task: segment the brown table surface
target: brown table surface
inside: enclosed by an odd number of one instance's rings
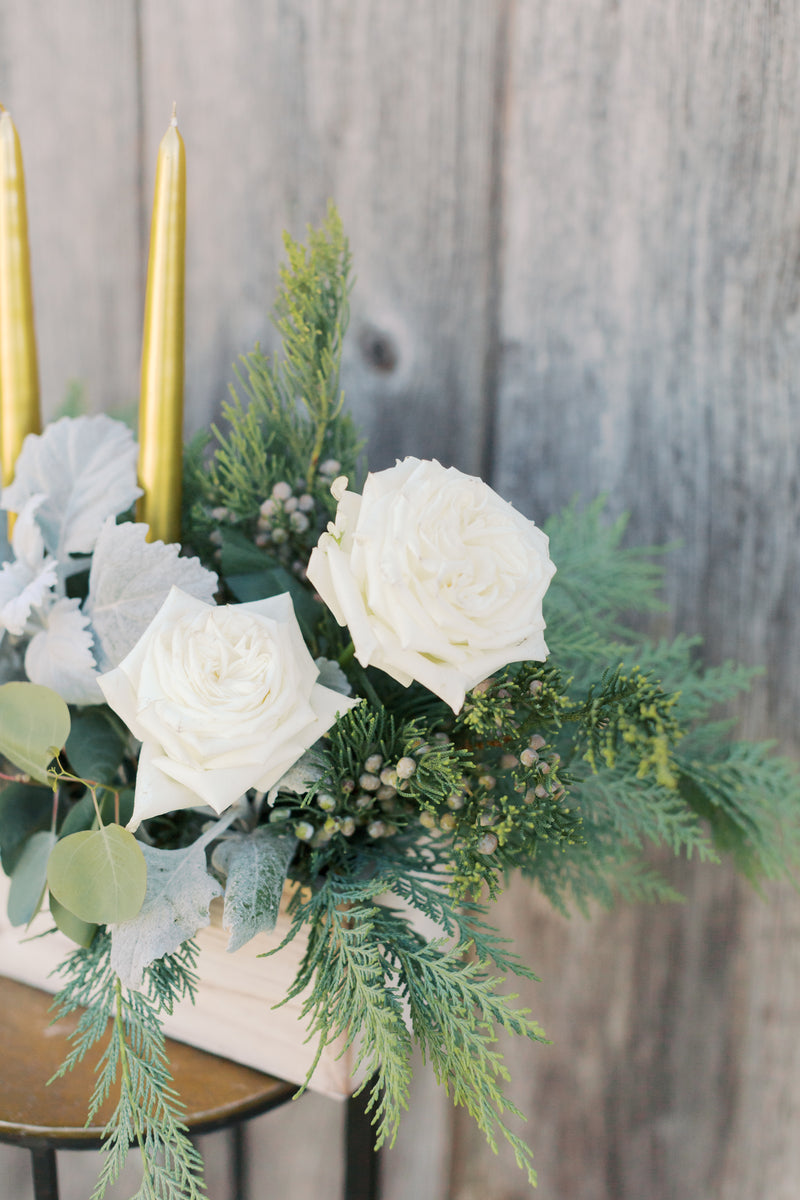
[[[64,1078],[46,1085],[68,1053],[68,1035],[78,1016],[50,1025],[52,995],[0,976],[0,1140],[25,1145],[48,1142],[58,1145],[89,1148],[100,1141],[101,1132],[117,1101],[113,1094],[90,1127],[85,1126],[89,1098],[94,1085],[95,1066],[105,1045],[102,1041]],[[297,1086],[168,1039],[168,1057],[175,1084],[185,1108],[184,1120],[192,1132],[205,1132],[257,1114],[289,1100]]]

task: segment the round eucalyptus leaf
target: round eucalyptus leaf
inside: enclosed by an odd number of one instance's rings
[[[52,893],[61,904],[82,921],[99,924],[112,924],[132,919],[140,911],[146,891],[146,865],[142,851],[133,834],[119,826],[112,824],[93,831],[80,831],[61,839],[54,848],[48,865],[47,880]]]
[[[47,870],[49,857],[56,840],[53,833],[48,830],[34,833],[27,841],[11,877],[8,902],[8,917],[12,926],[21,926],[29,924],[41,906],[47,882]]]
[[[89,947],[98,928],[96,924],[83,921],[72,913],[61,904],[51,892],[49,898],[50,913],[58,929],[70,939],[85,948]]]
[[[48,782],[48,766],[66,742],[70,729],[70,717],[67,705],[57,693],[46,687],[26,682],[10,682],[0,686],[0,753],[22,770],[41,782]]]

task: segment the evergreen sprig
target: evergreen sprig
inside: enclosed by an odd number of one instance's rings
[[[308,946],[290,996],[309,990],[303,1007],[311,1035],[320,1038],[320,1048],[341,1036],[351,1045],[359,1031],[357,1058],[373,1084],[367,1109],[373,1112],[377,1146],[393,1141],[400,1116],[408,1101],[411,1037],[402,1016],[407,1007],[415,1039],[456,1104],[465,1106],[496,1150],[498,1132],[508,1141],[533,1183],[530,1148],[506,1125],[503,1114],[521,1116],[501,1089],[509,1076],[496,1046],[497,1028],[538,1041],[545,1040],[539,1026],[497,991],[503,979],[491,973],[490,966],[499,962],[528,975],[515,956],[504,951],[502,940],[481,921],[481,910],[472,904],[462,913],[444,889],[406,860],[405,870],[387,871],[387,859],[374,857],[375,872],[369,873],[369,851],[355,854],[315,892],[296,895],[291,936],[303,925],[309,931]],[[431,938],[416,930],[410,906],[429,921],[433,918],[446,936]],[[384,894],[389,884],[397,883],[396,900],[406,901],[403,909]]]
[[[195,993],[197,980],[193,970],[198,951],[195,942],[184,942],[179,951],[156,962],[148,969],[146,992],[134,992],[122,986],[111,965],[111,937],[107,932],[98,932],[89,948],[72,951],[60,969],[67,979],[54,1001],[55,1020],[83,1009],[71,1039],[72,1049],[54,1078],[63,1076],[106,1036],[108,1040],[98,1065],[98,1075],[86,1115],[88,1125],[116,1087],[120,1092],[115,1110],[104,1131],[104,1163],[91,1200],[100,1200],[120,1175],[132,1143],[142,1150],[143,1179],[133,1200],[201,1200],[205,1195],[202,1158],[189,1139],[182,1117],[183,1108],[171,1080],[160,1016],[171,1012],[176,1002]]]
[[[561,665],[577,635],[585,647],[593,646],[596,652],[628,633],[628,617],[664,611],[664,604],[660,592],[664,572],[656,560],[670,548],[631,546],[623,544],[629,517],[625,514],[610,523],[606,517],[607,501],[603,496],[583,508],[574,503],[549,519],[544,528],[550,538],[552,558],[559,566],[547,592],[545,607],[548,624],[548,643],[552,658]]]
[[[221,529],[232,526],[269,551],[277,565],[290,566],[299,558],[304,561],[336,507],[329,490],[334,475],[356,476],[361,443],[350,416],[342,411],[343,397],[339,385],[342,344],[349,317],[351,253],[338,215],[332,205],[320,229],[308,229],[307,246],[284,235],[287,262],[280,270],[281,283],[273,318],[282,339],[283,357],[266,358],[259,346],[239,360],[229,398],[222,406],[222,423],[212,426],[212,437],[190,443],[184,459],[185,492],[184,533],[204,558],[213,560]]]
[[[757,888],[761,881],[785,878],[800,867],[800,787],[795,764],[776,754],[772,743],[719,740],[713,749],[705,748],[702,758],[697,754],[698,744],[689,743],[689,752],[678,757],[680,791],[688,806],[708,825],[714,844],[720,852],[730,854],[737,867]]]

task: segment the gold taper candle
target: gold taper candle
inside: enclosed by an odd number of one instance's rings
[[[18,135],[8,112],[0,104],[0,470],[4,486],[12,481],[17,457],[26,434],[40,432],[39,386],[35,334],[23,162]]]
[[[137,519],[149,525],[148,540],[179,541],[180,527],[183,427],[185,238],[185,151],[173,108],[172,122],[160,144],[157,163],[148,270],[142,351],[139,420],[139,481],[144,493],[137,505]]]

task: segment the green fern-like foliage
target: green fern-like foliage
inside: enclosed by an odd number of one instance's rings
[[[600,502],[581,510],[574,506],[548,524],[553,558],[560,564],[545,603],[552,663],[558,663],[564,700],[558,722],[543,721],[541,732],[559,755],[569,808],[579,820],[580,835],[565,852],[558,843],[541,839],[521,868],[563,913],[576,906],[587,912],[593,900],[609,907],[616,899],[676,899],[675,891],[642,856],[649,845],[709,862],[727,854],[756,885],[760,879],[794,878],[800,858],[800,782],[795,768],[765,744],[732,741],[730,723],[717,717],[721,708],[750,686],[756,671],[732,663],[703,667],[699,639],[680,634],[673,639],[648,640],[628,623],[631,615],[658,611],[661,576],[657,550],[623,546],[624,522],[604,526]]]
[[[516,959],[504,953],[499,939],[482,924],[474,907],[465,915],[447,895],[442,882],[431,880],[431,863],[413,854],[397,859],[354,849],[337,874],[328,876],[323,886],[295,902],[294,932],[303,924],[309,931],[308,947],[290,997],[309,989],[304,1009],[311,1033],[320,1039],[320,1047],[341,1036],[351,1043],[359,1033],[358,1058],[372,1087],[368,1104],[376,1131],[376,1146],[393,1141],[400,1116],[408,1101],[411,1037],[402,1015],[407,1007],[414,1038],[455,1103],[466,1107],[495,1150],[500,1135],[510,1143],[518,1162],[535,1184],[530,1148],[506,1123],[506,1115],[522,1116],[502,1092],[508,1073],[496,1044],[498,1029],[536,1040],[545,1040],[540,1028],[498,991],[503,979],[491,971],[492,963],[516,967]],[[425,936],[415,928],[413,913],[438,924],[442,938]],[[406,901],[405,909],[394,907],[384,894],[396,884],[395,898]]]
[[[190,541],[206,559],[213,560],[228,531],[236,531],[261,552],[262,567],[291,567],[297,560],[304,561],[336,508],[329,489],[335,475],[355,477],[361,444],[350,416],[342,412],[343,397],[339,385],[342,342],[349,318],[350,254],[339,216],[332,206],[320,229],[308,229],[307,245],[285,236],[287,262],[281,269],[281,285],[273,316],[282,341],[282,357],[267,358],[258,346],[240,360],[229,401],[223,405],[221,425],[213,427],[211,439],[202,437],[189,444],[185,457],[184,529]]]
[[[87,1125],[111,1094],[119,1094],[116,1109],[104,1132],[105,1160],[91,1200],[100,1200],[119,1176],[132,1143],[142,1150],[143,1180],[133,1200],[201,1200],[205,1195],[202,1159],[190,1140],[181,1118],[182,1108],[171,1082],[160,1018],[162,1013],[170,1013],[177,1001],[196,992],[196,977],[193,970],[197,952],[194,942],[186,942],[177,953],[159,960],[148,969],[145,992],[134,992],[122,987],[110,964],[111,936],[100,931],[89,948],[74,951],[60,968],[67,979],[54,1001],[55,1020],[81,1011],[75,1032],[69,1036],[73,1046],[55,1078],[65,1074],[103,1040],[107,1041],[99,1061],[97,1080],[89,1105]]]

